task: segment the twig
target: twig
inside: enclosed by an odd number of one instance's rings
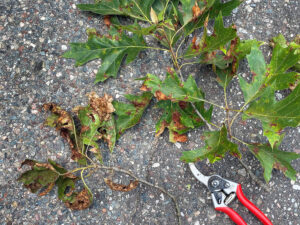
[[[113,170],[113,171],[122,173],[126,174],[130,176],[141,183],[145,184],[151,187],[155,188],[159,190],[171,198],[175,206],[176,211],[176,215],[178,222],[179,225],[181,225],[180,212],[179,206],[175,197],[163,188],[157,185],[151,183],[143,179],[139,178],[131,172],[127,170],[121,169],[123,168],[113,167],[109,167],[101,165],[97,165],[97,168],[102,169],[109,170]]]

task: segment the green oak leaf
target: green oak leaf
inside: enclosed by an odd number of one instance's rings
[[[131,1],[125,0],[102,0],[95,4],[78,4],[77,7],[82,10],[85,11],[89,11],[97,14],[104,15],[118,15],[131,17],[131,18],[140,20],[148,22],[151,21],[150,16],[150,10],[154,0],[129,0]]]
[[[133,61],[142,49],[148,48],[147,47],[142,35],[133,34],[132,36],[127,36],[124,32],[118,33],[115,27],[111,27],[110,32],[113,35],[105,36],[101,36],[94,32],[89,32],[88,42],[84,43],[71,43],[70,45],[71,49],[63,54],[63,57],[67,58],[76,59],[76,66],[80,66],[88,62],[99,58],[102,59],[101,65],[96,75],[95,83],[106,81],[105,80],[110,77],[116,77],[120,67],[122,61],[126,56],[126,62],[127,64]]]
[[[249,55],[247,55],[247,59],[252,73],[253,74],[253,78],[251,83],[247,83],[246,80],[239,76],[239,80],[241,88],[243,92],[245,101],[248,103],[258,98],[262,94],[266,87],[276,82],[277,84],[272,87],[276,90],[280,90],[286,88],[291,84],[294,84],[297,78],[297,74],[295,73],[292,74],[285,72],[289,69],[295,65],[300,59],[300,46],[293,46],[292,42],[288,47],[286,44],[282,44],[282,37],[280,36],[276,38],[281,40],[281,41],[276,42],[272,54],[272,58],[270,64],[266,65],[263,55],[258,46],[253,46]]]
[[[151,74],[147,74],[146,78],[143,78],[144,82],[143,85],[147,88],[160,100],[165,100],[169,99],[173,101],[199,102],[204,99],[204,94],[201,90],[197,85],[193,77],[190,75],[185,82],[182,83],[176,72],[172,70],[167,73],[165,80],[161,81],[157,76]],[[166,96],[159,97],[160,93],[164,93],[162,94]],[[166,99],[159,99],[164,98]]]
[[[113,101],[113,105],[115,109],[115,114],[116,114],[118,118],[117,117],[116,121],[117,139],[119,139],[121,134],[125,132],[128,129],[139,123],[140,120],[145,110],[149,104],[153,96],[150,92],[145,92],[141,95],[125,95],[126,99],[130,101],[130,104],[116,101]]]
[[[206,53],[210,53],[215,50],[219,50],[220,48],[224,46],[230,41],[237,37],[236,33],[236,29],[229,27],[230,28],[225,28],[223,24],[223,19],[221,11],[220,13],[216,19],[214,25],[214,30],[212,35],[208,36],[207,33],[207,29],[205,26],[202,38],[199,44],[199,45],[192,43],[187,50],[184,56],[185,58],[189,58],[198,56],[198,55]]]
[[[210,163],[213,163],[223,158],[227,152],[235,156],[240,157],[241,157],[241,155],[238,149],[238,146],[227,139],[227,130],[224,124],[220,131],[213,131],[205,132],[203,136],[203,138],[205,141],[205,146],[201,148],[195,150],[189,151],[184,151],[180,159],[186,163],[190,162],[194,162],[205,159],[205,158],[209,159]]]
[[[264,177],[267,183],[268,182],[269,182],[271,178],[273,168],[279,169],[280,170],[289,178],[293,180],[296,180],[296,176],[297,172],[295,170],[291,165],[291,161],[300,158],[300,155],[293,152],[286,152],[278,149],[280,144],[280,142],[278,142],[273,148],[268,144],[254,144],[248,145],[251,151],[254,155],[260,162],[262,166],[264,169]]]
[[[225,53],[223,52],[220,54],[223,56],[218,58],[220,59],[216,62],[218,63],[210,62],[208,63],[204,61],[207,64],[212,64],[214,70],[217,76],[217,80],[218,82],[221,86],[226,88],[238,70],[239,66],[239,62],[246,57],[246,55],[250,53],[251,51],[252,46],[258,46],[263,44],[263,42],[260,42],[256,40],[243,40],[241,41],[239,37],[237,37],[233,40],[230,41],[232,42],[228,46]]]
[[[266,88],[264,92],[259,99],[251,103],[248,109],[243,112],[243,119],[254,118],[259,119],[262,123],[264,134],[268,139],[272,147],[280,138],[282,130],[286,127],[295,127],[299,126],[300,122],[300,85],[297,86],[287,97],[282,100],[278,101],[275,98],[275,92],[273,86]]]
[[[244,95],[245,105],[250,104],[247,110],[243,111],[243,119],[252,118],[256,118],[261,121],[264,129],[264,134],[268,139],[272,147],[280,139],[282,130],[286,127],[295,127],[299,125],[299,119],[300,115],[299,106],[299,88],[297,84],[294,91],[286,98],[280,101],[276,101],[275,96],[275,91],[285,89],[295,84],[299,76],[298,72],[285,72],[294,66],[300,59],[300,47],[290,42],[290,46],[283,42],[283,37],[278,35],[274,47],[271,61],[269,65],[266,65],[262,52],[259,50],[258,46],[253,46],[249,55],[246,56],[253,76],[251,84],[249,83],[240,76],[239,77],[240,85]]]
[[[193,18],[192,8],[195,4],[196,1],[190,0],[182,0],[181,2],[183,6],[181,12],[179,9],[179,18],[182,26],[184,26],[184,35],[186,36],[190,34],[196,29],[203,27],[205,23],[205,19],[209,16],[210,19],[213,19],[217,17],[221,12],[223,16],[229,16],[232,10],[239,6],[240,5],[242,1],[238,0],[232,0],[222,4],[220,0],[199,1],[197,0],[198,5],[201,10],[201,15],[197,18]]]

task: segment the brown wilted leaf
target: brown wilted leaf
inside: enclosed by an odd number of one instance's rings
[[[60,134],[67,142],[68,143],[71,150],[71,155],[72,153],[71,158],[74,160],[78,160],[84,157],[80,152],[80,149],[76,147],[76,144],[74,140],[70,137],[70,133],[66,130],[62,129],[60,133]]]
[[[110,17],[111,16],[108,15],[104,16],[104,23],[109,29],[111,25]]]
[[[52,112],[53,114],[58,116],[57,120],[55,121],[53,121],[55,126],[57,130],[59,130],[63,128],[70,130],[73,130],[73,123],[72,118],[68,112],[64,110],[60,107],[54,103],[47,103],[43,105],[44,110]]]
[[[105,183],[113,190],[117,191],[126,192],[130,191],[134,189],[138,186],[138,180],[133,181],[131,179],[130,182],[128,185],[119,184],[115,183],[111,180],[107,178],[104,178]]]
[[[67,207],[73,210],[82,210],[87,208],[91,205],[92,201],[91,200],[89,191],[86,189],[84,189],[80,192],[79,192],[75,198],[75,199],[72,203],[67,201],[68,202],[65,202],[66,207]]]
[[[95,92],[92,92],[88,94],[89,102],[91,107],[98,115],[100,120],[102,121],[106,121],[110,119],[111,115],[115,110],[112,104],[113,98],[105,93],[103,97],[99,97]]]
[[[45,124],[56,128],[57,131],[60,131],[60,135],[67,141],[70,147],[72,155],[71,158],[74,160],[78,160],[84,157],[80,152],[81,152],[80,148],[76,143],[75,139],[75,135],[77,135],[77,131],[75,130],[75,126],[72,118],[70,114],[54,103],[47,103],[43,105],[43,107],[45,111],[49,111],[54,115],[58,117],[50,117],[46,120]]]

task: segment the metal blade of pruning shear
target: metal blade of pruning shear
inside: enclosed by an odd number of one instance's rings
[[[210,177],[211,176],[206,176],[201,173],[196,167],[194,163],[189,163],[189,166],[191,171],[196,178],[198,180],[202,183],[207,187],[208,187],[208,181]]]

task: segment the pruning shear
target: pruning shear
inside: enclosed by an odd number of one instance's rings
[[[248,225],[239,214],[231,208],[226,205],[230,204],[234,200],[236,196],[243,205],[249,210],[265,225],[272,225],[272,222],[267,218],[265,214],[258,209],[251,201],[246,198],[242,190],[241,185],[232,181],[225,179],[218,175],[206,176],[201,173],[196,167],[194,163],[189,163],[189,166],[194,176],[209,189],[211,193],[214,206],[216,210],[226,213],[230,218],[234,222],[238,225]]]

